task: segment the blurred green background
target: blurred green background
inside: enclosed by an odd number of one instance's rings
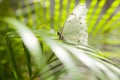
[[[120,0],[0,0],[0,80],[119,80],[120,78],[120,69],[119,71],[120,63]],[[74,54],[80,52],[75,49],[74,50],[73,46],[69,46],[58,40],[57,32],[60,31],[67,18],[77,4],[82,4],[80,3],[85,3],[88,9],[87,20],[86,18],[88,29],[88,34],[89,36],[88,41],[89,45],[93,47],[93,48],[90,47],[84,48],[84,45],[80,50],[85,51],[79,54]],[[89,52],[91,54],[85,54]],[[70,51],[73,49],[74,52]],[[78,62],[79,64],[80,67],[78,67]]]

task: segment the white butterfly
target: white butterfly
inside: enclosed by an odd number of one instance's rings
[[[83,44],[86,45],[87,43],[88,34],[87,33],[87,27],[85,19],[86,18],[87,10],[86,5],[85,4],[81,4],[77,6],[76,6],[72,13],[71,14],[67,19],[65,23],[64,24],[62,31],[59,33],[58,34],[60,39],[61,39],[66,42],[70,44],[77,44],[75,45],[79,44]]]

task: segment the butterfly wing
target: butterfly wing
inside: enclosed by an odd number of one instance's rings
[[[87,31],[87,27],[85,19],[87,11],[86,6],[84,5],[78,5],[73,11],[71,15],[70,15],[65,23],[63,28],[61,36],[62,35],[63,36],[63,40],[68,43],[73,44],[87,44],[87,36],[88,38]]]

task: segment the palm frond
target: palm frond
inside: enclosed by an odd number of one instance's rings
[[[66,74],[72,80],[86,80],[90,79],[94,77],[95,80],[119,80],[120,72],[120,65],[114,62],[107,58],[108,57],[103,54],[101,54],[105,52],[100,52],[97,48],[97,47],[104,51],[105,51],[106,47],[107,46],[111,47],[115,46],[119,48],[120,41],[119,38],[119,30],[120,22],[119,24],[120,18],[119,20],[120,15],[119,10],[119,0],[109,1],[111,2],[108,8],[105,7],[109,5],[107,4],[108,0],[53,0],[48,1],[50,0],[31,1],[29,0],[23,1],[16,1],[16,2],[19,6],[15,5],[14,6],[9,4],[4,1],[0,2],[1,3],[7,7],[5,7],[6,11],[4,11],[0,5],[0,8],[3,12],[0,13],[0,23],[1,21],[0,38],[1,42],[0,43],[0,79],[4,80],[9,79],[25,79],[32,80],[36,79],[45,80],[58,80],[61,78],[66,77]],[[63,25],[65,23],[66,19],[74,8],[78,3],[82,4],[83,3],[87,3],[88,12],[87,19],[89,38],[89,43],[92,44],[91,46],[87,45],[73,45],[67,44],[59,40],[58,39],[57,31],[59,31]],[[16,4],[13,2],[11,2],[8,0],[11,4]]]

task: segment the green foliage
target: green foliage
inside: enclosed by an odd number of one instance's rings
[[[0,79],[3,80],[39,80],[37,79],[44,80],[59,80],[67,75],[73,80],[110,80],[120,80],[120,75],[119,64],[114,62],[108,58],[116,59],[120,58],[119,56],[116,57],[110,56],[113,52],[115,56],[120,54],[119,48],[120,40],[119,34],[120,30],[120,23],[119,0],[113,0],[107,9],[106,7],[108,0],[86,0],[88,1],[82,0],[75,2],[78,0],[43,0],[31,2],[28,0],[15,1],[15,2],[7,0],[1,0],[0,5],[1,12],[0,13],[0,20],[1,24],[0,33]],[[90,1],[87,6],[88,8],[87,23],[88,27],[89,39],[89,44],[92,46],[79,45],[77,48],[76,46],[67,44],[59,40],[58,39],[57,31],[61,29],[66,19],[69,15],[75,6],[80,3],[87,3],[85,2]],[[102,52],[96,49],[99,48]]]

